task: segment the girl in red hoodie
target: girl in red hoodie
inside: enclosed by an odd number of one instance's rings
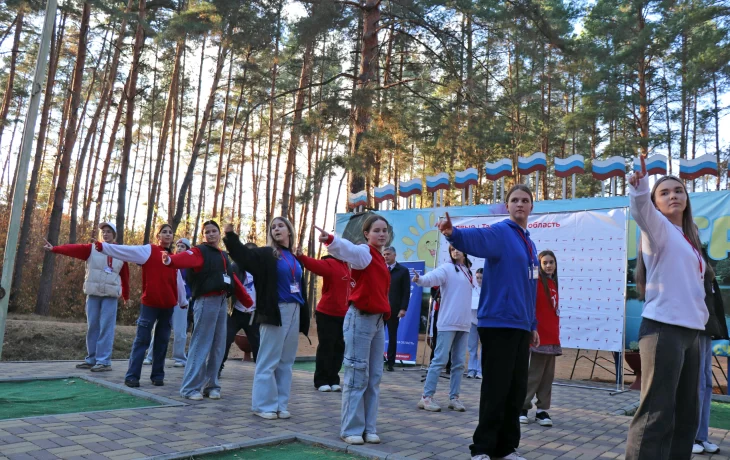
[[[528,411],[532,406],[532,397],[537,396],[537,413],[535,419],[540,426],[552,426],[553,424],[547,411],[550,407],[552,388],[554,377],[556,356],[562,355],[559,337],[560,332],[559,319],[558,272],[556,256],[552,251],[547,250],[541,252],[538,256],[540,264],[539,269],[539,283],[537,289],[536,316],[538,324],[537,328],[540,339],[540,346],[531,348],[531,352],[528,377],[527,394],[519,419],[522,424],[528,424]]]
[[[162,224],[159,229],[157,235],[158,244],[150,244],[135,246],[119,245],[99,242],[95,242],[96,250],[104,254],[125,262],[136,263],[142,267],[142,294],[136,334],[129,360],[129,366],[125,379],[125,385],[135,388],[140,386],[141,371],[146,350],[149,346],[153,327],[156,322],[151,379],[153,386],[164,386],[164,367],[171,330],[171,321],[175,306],[187,307],[188,303],[183,279],[178,270],[162,263],[162,252],[171,252],[174,236],[172,228],[169,224]]]
[[[388,298],[391,277],[382,252],[389,239],[388,223],[383,217],[373,214],[365,220],[362,230],[367,244],[356,245],[345,239],[337,238],[316,227],[321,233],[319,241],[327,244],[329,253],[339,259],[349,263],[352,269],[353,288],[349,296],[349,308],[345,317],[343,328],[345,347],[344,365],[345,369],[341,417],[341,437],[347,444],[379,443],[380,439],[376,433],[376,425],[379,400],[379,386],[383,371],[384,339],[384,321],[390,317],[390,306]]]
[[[350,270],[348,264],[329,255],[325,256],[320,260],[305,256],[299,248],[297,252],[297,257],[307,270],[323,278],[322,295],[315,312],[319,341],[316,353],[316,363],[314,377],[314,385],[320,392],[341,391],[339,372],[342,366],[345,349],[343,330],[344,319],[348,309],[348,298],[351,286]]]

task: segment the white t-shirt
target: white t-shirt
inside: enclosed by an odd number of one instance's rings
[[[464,266],[456,266],[451,263],[445,263],[426,274],[420,276],[416,284],[426,287],[440,286],[441,300],[439,307],[437,327],[439,331],[458,331],[469,332],[471,328],[472,283],[477,282],[473,278],[468,268]]]
[[[630,211],[641,231],[641,240],[643,259],[646,266],[646,284],[645,301],[642,316],[662,323],[685,327],[696,330],[704,330],[709,316],[704,300],[705,296],[703,276],[704,275],[705,261],[685,238],[682,228],[674,225],[652,204],[647,177],[640,181],[638,188],[630,187]]]
[[[234,306],[235,309],[245,313],[250,313],[255,311],[256,305],[256,289],[255,291],[253,276],[247,272],[245,282],[244,280],[243,284],[252,300],[253,300],[253,305],[250,307],[246,307],[237,300],[235,301]]]
[[[476,325],[478,322],[478,316],[477,318],[479,304],[479,300],[481,292],[481,286],[475,284],[472,290],[472,299],[471,306],[472,320],[472,324]],[[475,283],[476,283],[476,278],[474,279]]]

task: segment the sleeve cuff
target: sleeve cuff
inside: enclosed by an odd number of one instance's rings
[[[334,240],[334,235],[329,233],[327,241],[325,243],[326,246],[329,246]]]

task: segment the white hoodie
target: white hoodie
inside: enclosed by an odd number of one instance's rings
[[[467,267],[463,266],[458,267],[451,263],[446,263],[423,275],[415,283],[422,287],[440,286],[441,296],[441,301],[439,306],[437,327],[439,331],[458,331],[469,332],[471,327],[472,315],[471,311],[473,283],[477,283],[475,279],[470,280],[466,275],[473,276]]]

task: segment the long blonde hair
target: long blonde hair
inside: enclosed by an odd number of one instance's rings
[[[699,235],[698,229],[693,219],[691,205],[688,193],[684,183],[676,177],[671,175],[667,175],[662,177],[656,181],[651,191],[651,201],[656,207],[655,194],[657,189],[660,184],[668,180],[675,180],[681,185],[684,192],[687,197],[686,206],[682,218],[682,230],[684,234],[697,251],[702,255],[705,267],[705,276],[714,277],[714,271],[704,256]],[[637,262],[634,277],[640,300],[644,300],[646,287],[646,267],[643,258],[642,244],[640,238],[638,247]]]
[[[273,223],[278,220],[283,221],[289,232],[289,245],[287,249],[292,250],[294,243],[294,229],[291,223],[287,218],[279,216],[271,220],[268,230],[267,235],[267,245],[273,248],[274,255],[277,259],[280,258],[280,249],[284,246],[280,246],[273,238],[272,233]]]

